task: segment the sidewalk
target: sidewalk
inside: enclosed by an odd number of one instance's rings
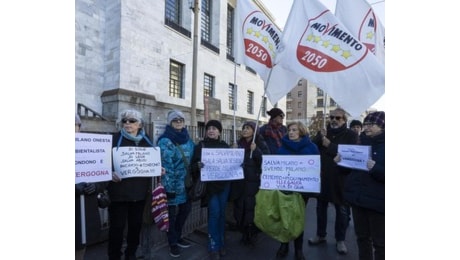
[[[307,205],[303,251],[306,259],[327,260],[339,259],[342,260],[353,260],[358,259],[358,252],[354,232],[353,222],[351,222],[347,232],[346,244],[348,248],[348,254],[344,255],[339,255],[336,251],[335,247],[334,230],[335,214],[334,207],[329,206],[328,215],[327,243],[316,246],[308,246],[308,238],[313,237],[316,231],[316,212],[315,214],[316,203],[316,199],[310,199]],[[238,260],[254,260],[252,259],[269,260],[276,259],[275,255],[280,243],[272,238],[262,233],[258,234],[256,246],[253,249],[240,244],[241,233],[228,230],[226,232],[226,241],[227,255],[221,259]],[[158,247],[149,259],[140,256],[140,248],[138,251],[138,259],[143,259],[148,260],[153,259],[158,260],[181,259],[192,260],[201,260],[208,259],[207,244],[207,226],[203,226],[184,238],[193,245],[192,246],[182,250],[180,257],[174,258],[169,255],[169,248],[167,244]],[[107,260],[106,250],[107,248],[107,242],[87,247],[85,260]],[[290,242],[289,255],[283,259],[294,259],[294,249],[293,242]]]

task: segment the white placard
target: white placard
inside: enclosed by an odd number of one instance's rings
[[[320,159],[320,155],[263,155],[261,185],[260,189],[273,190],[280,190],[304,192],[312,192],[319,193],[321,184],[320,172],[321,168]]]
[[[113,153],[113,158],[114,168],[120,178],[142,177],[146,177],[161,176],[161,151],[159,147],[134,147],[115,147],[112,149]]]
[[[81,133],[75,133],[75,183],[86,182],[97,182],[112,180],[111,154],[112,140],[112,135]]]
[[[338,144],[338,152],[341,156],[341,160],[338,165],[349,168],[358,169],[368,171],[367,165],[367,161],[371,158],[371,146],[357,145],[342,145]]]
[[[244,179],[244,175],[243,170],[241,166],[244,160],[244,149],[238,148],[237,149],[233,148],[219,148],[215,149],[207,148],[202,148],[201,162],[205,165],[201,170],[201,181],[229,180]]]

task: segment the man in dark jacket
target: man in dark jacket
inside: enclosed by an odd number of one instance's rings
[[[308,240],[310,245],[317,245],[326,242],[327,216],[327,211],[329,202],[334,204],[336,213],[335,228],[336,250],[341,254],[347,254],[347,248],[345,244],[346,231],[348,227],[350,219],[350,208],[346,203],[343,196],[345,178],[349,174],[350,169],[340,167],[334,162],[334,158],[337,154],[339,144],[353,145],[358,143],[358,135],[347,127],[347,116],[345,110],[339,108],[330,112],[330,121],[327,131],[322,131],[317,134],[313,141],[318,147],[320,151],[321,161],[321,191],[317,199],[317,206],[316,210],[317,216],[317,227],[316,236]]]
[[[368,115],[364,120],[363,127],[363,133],[361,137],[361,145],[366,145],[371,146],[371,159],[368,160],[367,165],[368,171],[358,170],[353,170],[347,178],[345,184],[345,190],[344,194],[346,201],[350,203],[353,213],[354,227],[356,235],[359,252],[359,259],[371,259],[380,260],[385,259],[385,154],[385,113],[381,110]],[[338,156],[334,161],[339,161],[341,156]]]

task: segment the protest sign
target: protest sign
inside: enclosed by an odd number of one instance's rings
[[[232,148],[226,149],[219,148],[217,149],[203,148],[201,160],[204,166],[201,170],[201,181],[229,180],[244,179],[244,175],[243,170],[241,166],[244,160],[244,149],[236,149]]]
[[[120,178],[143,177],[161,176],[161,155],[159,147],[113,147],[113,158],[114,166],[115,170]]]
[[[88,182],[96,182],[107,181],[112,179],[111,155],[112,137],[111,135],[83,133],[75,133],[75,183]]]
[[[371,147],[362,145],[344,145],[338,144],[338,152],[341,156],[341,160],[338,165],[349,168],[358,169],[368,171],[367,165],[367,161],[371,158]]]
[[[320,193],[320,155],[263,155],[261,185],[260,189],[273,190],[281,190],[303,192],[313,192]]]

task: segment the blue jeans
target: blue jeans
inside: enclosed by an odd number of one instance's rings
[[[170,246],[177,245],[178,240],[180,240],[182,236],[182,230],[188,216],[191,211],[192,205],[191,201],[187,200],[185,203],[177,205],[168,205],[169,223],[169,229],[167,233],[168,243]]]
[[[335,237],[336,241],[344,241],[346,236],[346,232],[349,224],[350,218],[350,207],[344,205],[334,204],[336,216],[335,217]],[[329,202],[318,198],[317,201],[316,213],[317,215],[317,230],[316,235],[320,237],[326,237],[327,231],[326,233],[327,225],[327,214],[328,206]]]
[[[208,203],[208,238],[209,236],[208,245],[208,251],[212,252],[217,251],[224,247],[225,226],[226,208],[227,203],[230,189],[230,183],[226,184],[224,190],[219,193],[213,194],[210,197]]]

